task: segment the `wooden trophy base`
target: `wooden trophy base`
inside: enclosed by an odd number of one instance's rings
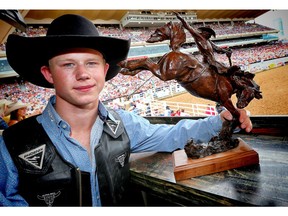
[[[242,139],[238,138],[239,140],[239,144],[236,148],[223,152],[204,157],[205,158],[194,159],[187,157],[187,156],[184,150],[178,150],[173,152],[174,168],[174,174],[176,180],[182,180],[198,176],[201,176],[218,172],[250,165],[259,164],[259,157],[257,152],[252,149],[249,145],[245,143]]]

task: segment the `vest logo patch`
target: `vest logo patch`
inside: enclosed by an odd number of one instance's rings
[[[42,169],[43,162],[45,151],[46,144],[44,144],[36,148],[24,153],[19,155],[19,157],[31,165],[39,169]]]
[[[126,155],[126,153],[123,153],[123,154],[119,156],[114,160],[119,163],[121,167],[125,167],[124,166]]]
[[[47,206],[51,207],[53,205],[54,201],[54,199],[58,197],[61,193],[60,191],[56,192],[58,193],[54,192],[48,194],[44,194],[40,196],[41,195],[37,195],[37,198],[40,200],[44,200],[44,201],[47,205]]]
[[[118,120],[113,121],[108,119],[107,121],[106,119],[106,122],[111,131],[112,131],[115,135],[117,131],[120,124],[120,121]]]

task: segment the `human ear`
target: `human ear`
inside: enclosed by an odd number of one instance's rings
[[[105,63],[104,74],[106,78],[106,76],[109,68],[109,64],[107,63]]]
[[[52,75],[48,66],[42,66],[40,69],[42,74],[49,83],[53,84],[54,82],[52,76]]]

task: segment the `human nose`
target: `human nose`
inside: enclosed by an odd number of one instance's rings
[[[89,79],[90,77],[89,73],[87,71],[86,67],[83,65],[77,65],[76,70],[76,79],[78,80],[85,79]]]

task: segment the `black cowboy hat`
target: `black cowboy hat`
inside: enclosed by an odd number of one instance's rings
[[[206,32],[210,33],[213,37],[216,37],[216,34],[214,30],[209,27],[199,27],[198,30],[202,32]]]
[[[7,38],[6,51],[7,59],[11,67],[21,76],[26,80],[36,85],[49,88],[54,88],[49,82],[47,82],[39,70],[44,65],[48,65],[48,60],[54,56],[62,52],[66,49],[73,48],[92,48],[102,53],[106,61],[110,66],[106,76],[106,81],[112,79],[120,71],[120,67],[116,64],[127,58],[127,57],[130,46],[130,40],[121,39],[109,37],[99,36],[99,32],[93,23],[84,17],[78,15],[66,14],[55,19],[50,25],[45,37],[25,37],[12,34]]]

